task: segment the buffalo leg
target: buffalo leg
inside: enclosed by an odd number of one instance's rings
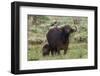
[[[57,47],[55,50],[55,55],[60,55],[60,51]]]
[[[69,42],[64,50],[64,55],[67,53],[68,49]]]
[[[67,52],[68,50],[68,46],[65,50],[64,48],[64,56]]]
[[[51,55],[54,56],[54,51],[56,50],[52,49],[51,50]]]
[[[68,50],[68,45],[64,50],[64,54],[65,56]]]
[[[67,52],[67,50],[64,50],[64,56]]]
[[[57,49],[57,54],[60,55],[60,51],[61,50]]]

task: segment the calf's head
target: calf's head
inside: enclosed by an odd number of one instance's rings
[[[50,51],[50,49],[49,44],[45,44],[42,49],[42,53],[44,57],[45,56],[49,55]]]

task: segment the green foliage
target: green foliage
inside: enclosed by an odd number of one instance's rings
[[[28,20],[32,20],[31,24],[35,25],[39,25],[43,23],[47,23],[45,22],[48,21],[50,19],[46,16],[45,16],[33,15],[35,16],[31,15],[29,15],[28,18]]]

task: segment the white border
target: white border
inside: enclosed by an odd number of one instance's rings
[[[21,5],[20,10],[20,70],[38,69],[50,68],[54,68],[69,67],[87,66],[93,66],[94,64],[94,11],[86,10],[78,10],[68,9],[52,8],[35,7],[27,7],[23,6],[23,8]],[[66,60],[55,60],[39,61],[27,61],[27,14],[31,14],[44,15],[53,15],[68,16],[83,16],[88,17],[88,59],[72,59],[68,60],[70,59]]]

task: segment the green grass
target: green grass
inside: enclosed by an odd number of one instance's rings
[[[64,59],[83,59],[88,57],[88,55],[87,44],[85,43],[70,43],[67,54],[65,55],[63,55],[63,50],[61,50],[61,55],[57,55],[53,56],[51,55],[43,57],[42,54],[42,45],[38,44],[29,46],[28,51],[28,61],[39,60],[51,60]]]

